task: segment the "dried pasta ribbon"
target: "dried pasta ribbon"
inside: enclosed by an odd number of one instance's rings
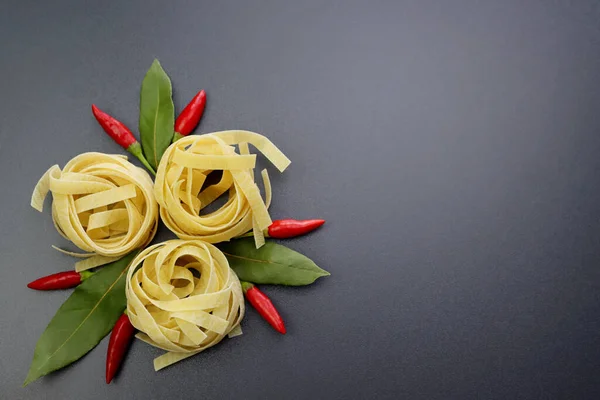
[[[202,351],[218,343],[230,332],[235,334],[245,311],[242,289],[239,281],[222,252],[214,246],[199,240],[171,240],[148,247],[133,260],[128,272],[126,280],[127,312],[132,323],[140,332],[138,338],[152,345],[168,351],[154,360],[154,368],[158,370]]]
[[[229,240],[253,229],[256,244],[259,248],[264,242],[263,232],[272,222],[268,212],[271,195],[271,186],[265,170],[262,174],[265,190],[265,201],[261,196],[260,191],[254,180],[253,171],[256,161],[256,155],[249,153],[247,144],[251,144],[267,157],[282,173],[291,162],[268,138],[256,133],[236,130],[218,132],[202,135],[185,137],[177,141],[166,150],[159,165],[155,181],[155,195],[160,207],[160,214],[164,224],[181,239],[199,239],[211,243],[216,243]],[[228,199],[224,205],[215,211],[200,216],[201,211],[224,194],[228,194]],[[217,169],[223,172],[219,182],[201,190],[209,174]],[[234,145],[239,145],[239,154],[235,149]]]
[[[81,154],[69,161],[62,170],[55,164],[41,177],[34,190],[31,201],[32,207],[41,212],[48,192],[52,192],[52,215],[54,224],[60,234],[86,253],[73,253],[61,250],[64,253],[87,259],[78,263],[76,269],[80,271],[113,261],[137,248],[143,247],[150,242],[155,235],[158,223],[158,206],[154,197],[152,180],[144,170],[133,165],[124,156],[91,152]]]

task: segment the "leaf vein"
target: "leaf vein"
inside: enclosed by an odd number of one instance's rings
[[[117,283],[127,268],[124,268],[122,272],[119,275],[102,296],[96,304],[80,324],[76,328],[70,336],[50,355],[47,358],[41,365],[36,368],[37,371],[40,371],[42,367],[46,365],[51,358],[61,349],[65,346],[65,344],[71,340],[71,339],[79,330],[94,312],[99,305],[107,295],[113,288]]]
[[[298,269],[316,273],[321,271],[314,271],[314,269],[309,267],[309,268],[302,267],[297,265],[298,264],[285,264],[278,262],[263,260],[255,259],[247,257],[232,254],[225,252],[222,253],[226,255],[233,258],[236,258],[252,262],[271,264],[279,265],[285,268],[286,267]]]
[[[160,106],[160,88],[158,84],[156,88],[157,98],[157,103],[153,127],[153,141],[154,147],[153,156],[155,164],[155,168],[158,167],[157,152],[157,133],[158,117]]]

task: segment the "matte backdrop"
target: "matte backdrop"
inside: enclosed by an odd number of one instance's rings
[[[600,9],[596,1],[537,0],[373,1],[3,1],[0,5],[0,180],[2,195],[0,218],[0,397],[7,399],[204,398],[285,399],[600,399]],[[156,374],[151,362],[161,351],[135,341],[119,375],[109,387],[103,382],[107,339],[74,365],[22,388],[36,341],[69,292],[38,293],[24,287],[32,279],[71,267],[74,260],[51,249],[51,244],[66,245],[53,228],[49,211],[39,214],[28,206],[32,189],[45,169],[87,151],[123,153],[95,122],[89,107],[93,102],[137,130],[139,90],[144,73],[156,56],[171,76],[178,111],[202,87],[210,99],[198,133],[240,128],[264,133],[293,160],[291,168],[281,175],[271,168],[274,190],[273,217],[323,217],[329,222],[316,234],[288,242],[332,274],[305,288],[265,287],[287,322],[288,335],[278,335],[251,309],[243,322],[244,334]],[[172,237],[163,227],[156,241]]]

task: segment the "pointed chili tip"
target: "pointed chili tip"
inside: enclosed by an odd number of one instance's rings
[[[176,119],[174,128],[175,132],[179,134],[179,136],[187,136],[196,128],[199,123],[204,111],[206,103],[206,93],[204,89],[198,92],[186,106]],[[179,139],[176,134],[177,139]]]
[[[102,126],[102,119],[109,117],[108,116],[108,115],[100,109],[94,104],[91,105],[92,112],[94,116],[98,121]]]
[[[46,277],[42,277],[35,280],[27,284],[27,287],[34,290],[38,290],[42,291],[49,290],[47,282],[48,279]]]
[[[135,334],[135,329],[126,313],[125,313],[120,316],[112,330],[107,350],[105,380],[108,385],[116,375],[122,364],[125,355]]]
[[[282,324],[281,326],[276,328],[276,330],[280,333],[284,335],[286,334],[286,330],[285,325]]]
[[[206,100],[206,93],[204,89],[202,89],[194,96],[193,101],[200,101],[200,98],[204,103]]]
[[[273,238],[278,239],[286,239],[304,235],[313,231],[322,226],[325,222],[325,220],[321,219],[298,220],[294,219],[283,219],[281,220],[275,220],[268,228],[268,235]]]
[[[42,277],[27,284],[28,288],[41,291],[56,290],[66,289],[74,287],[81,283],[81,275],[74,271],[64,271]]]

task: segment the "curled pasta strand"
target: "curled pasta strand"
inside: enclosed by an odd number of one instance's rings
[[[160,214],[165,225],[181,239],[199,239],[211,243],[227,241],[252,229],[254,233],[257,247],[264,245],[263,232],[272,222],[268,212],[271,196],[271,185],[265,170],[261,175],[265,189],[265,201],[261,196],[260,191],[254,180],[253,171],[256,161],[256,155],[249,153],[248,144],[252,144],[274,164],[280,171],[284,171],[291,162],[268,138],[256,133],[247,131],[223,131],[202,135],[185,137],[177,141],[166,150],[158,168],[155,183],[155,196],[160,206]],[[212,212],[203,215],[199,213],[225,193],[229,197],[223,206]],[[218,182],[203,189],[209,173],[222,170],[222,176]],[[240,149],[236,151],[235,145]]]
[[[149,243],[155,235],[158,224],[158,206],[154,197],[153,182],[146,172],[127,161],[126,157],[92,152],[78,155],[68,162],[62,170],[56,165],[52,166],[42,177],[37,184],[32,195],[31,206],[41,212],[45,198],[50,191],[53,197],[52,208],[52,216],[55,227],[60,234],[86,253],[76,253],[60,250],[64,253],[87,259],[78,264],[78,270],[84,270],[109,262]]]
[[[126,279],[127,311],[131,322],[140,332],[136,337],[168,352],[154,360],[155,371],[198,353],[218,343],[229,333],[235,334],[245,311],[242,289],[236,274],[231,269],[224,254],[214,246],[199,240],[171,240],[148,247],[131,262]]]

